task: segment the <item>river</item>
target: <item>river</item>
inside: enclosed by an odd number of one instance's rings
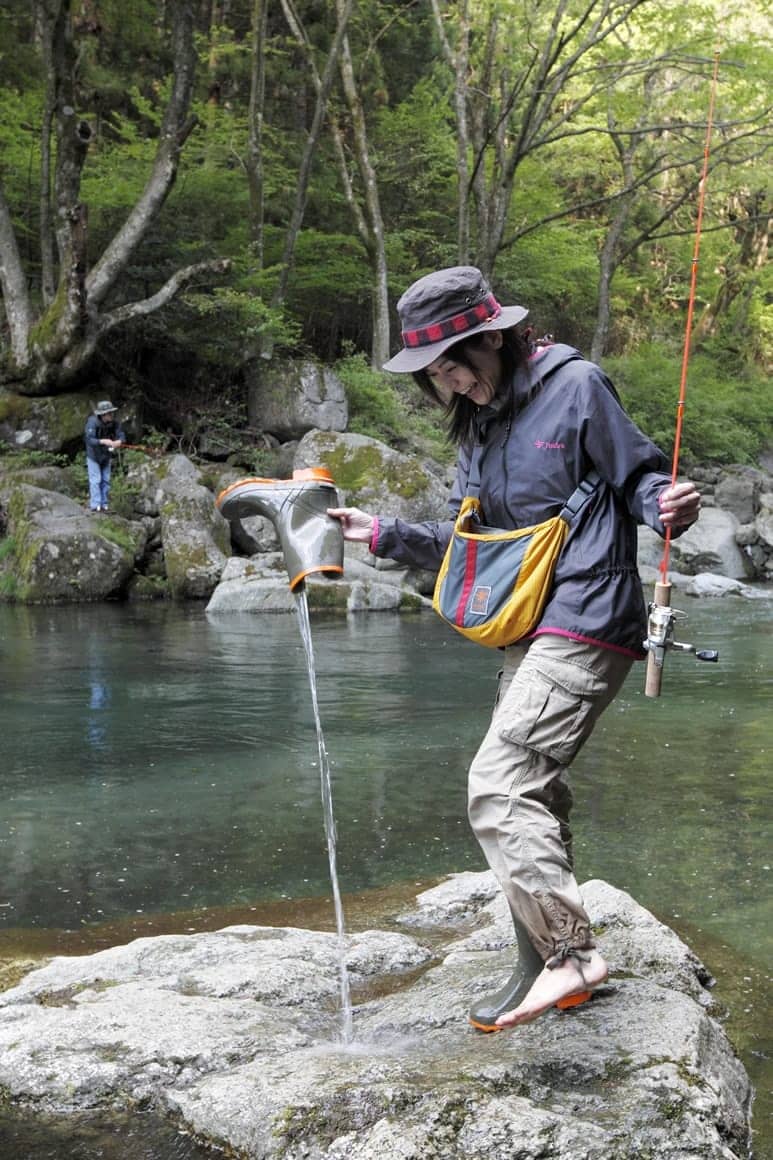
[[[303,645],[295,616],[207,615],[200,605],[105,605],[47,608],[0,606],[0,724],[3,801],[0,816],[0,960],[88,952],[138,935],[217,928],[235,920],[331,926],[333,916],[314,724]],[[727,1027],[758,1090],[754,1116],[757,1157],[770,1156],[773,1070],[770,1039],[771,859],[769,788],[773,749],[773,606],[767,601],[676,599],[689,614],[677,637],[720,652],[720,664],[700,664],[688,655],[669,654],[660,700],[643,696],[644,666],[638,664],[573,769],[575,853],[579,879],[600,877],[629,892],[685,937],[717,978],[716,996],[729,1010]],[[465,775],[495,693],[497,654],[466,643],[429,613],[403,617],[385,613],[331,619],[312,616],[319,707],[330,760],[344,909],[355,924],[449,872],[485,869],[465,816]],[[0,1120],[0,1141],[25,1139],[23,1160],[75,1156],[36,1125],[22,1129]],[[199,1156],[193,1145],[166,1140],[160,1127],[153,1160]],[[77,1156],[133,1157],[127,1135],[115,1153],[105,1149],[104,1132],[92,1153],[81,1137]]]

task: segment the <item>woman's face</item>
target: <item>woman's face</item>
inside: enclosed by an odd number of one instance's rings
[[[502,344],[502,331],[493,331],[483,335],[479,346],[466,349],[466,355],[474,369],[454,361],[452,350],[445,353],[427,367],[426,372],[442,400],[446,403],[456,394],[465,396],[478,406],[484,406],[493,399],[501,383],[502,369],[499,351]]]

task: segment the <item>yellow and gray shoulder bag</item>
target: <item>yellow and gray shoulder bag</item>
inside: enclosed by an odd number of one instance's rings
[[[480,502],[478,461],[481,448],[478,444],[473,452],[468,490],[458,513],[449,545],[439,571],[433,595],[433,609],[450,625],[470,640],[488,647],[502,647],[516,642],[529,633],[538,623],[550,589],[556,564],[572,523],[593,495],[601,481],[596,470],[587,474],[557,515],[537,525],[509,531],[485,526]]]

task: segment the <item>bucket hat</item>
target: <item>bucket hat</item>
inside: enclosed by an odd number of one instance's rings
[[[421,370],[438,358],[447,348],[460,340],[481,332],[508,329],[524,319],[529,311],[520,305],[501,306],[480,270],[471,266],[456,266],[433,272],[414,282],[396,303],[402,326],[403,349],[383,365],[385,370],[396,372],[413,372]]]
[[[100,416],[110,413],[114,413],[117,409],[109,400],[104,400],[97,403],[95,410],[95,413]]]

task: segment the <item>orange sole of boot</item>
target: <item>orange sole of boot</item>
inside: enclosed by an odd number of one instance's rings
[[[468,1018],[468,1022],[477,1030],[488,1033],[503,1031],[503,1028],[495,1024],[491,1025],[483,1024],[471,1018]]]
[[[593,992],[589,990],[585,990],[565,997],[554,1004],[557,1009],[563,1011],[579,1006],[588,1001],[592,998]],[[469,1017],[468,1022],[477,1030],[487,1033],[499,1032],[506,1029],[496,1024],[484,1024]]]
[[[555,1007],[560,1010],[570,1009],[580,1005],[588,1001],[592,998],[592,991],[586,990],[565,997],[556,1002]]]

